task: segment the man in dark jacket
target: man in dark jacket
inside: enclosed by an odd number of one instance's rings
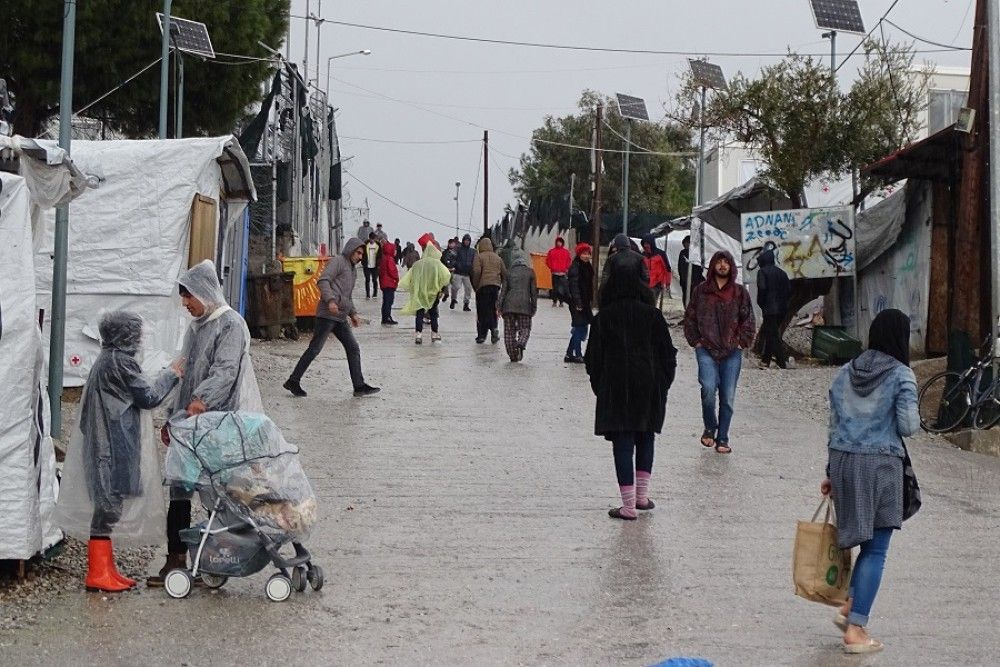
[[[565,363],[584,364],[582,344],[587,338],[588,329],[593,320],[594,290],[594,269],[592,263],[592,247],[586,243],[579,243],[575,249],[575,257],[568,271],[568,292],[571,316],[571,338],[564,359]]]
[[[760,331],[762,345],[761,352],[761,368],[769,368],[772,356],[781,370],[786,368],[786,357],[780,333],[780,327],[787,314],[791,292],[790,281],[786,273],[776,265],[774,250],[767,249],[758,256],[759,268],[757,276],[757,304],[762,309],[763,320]]]
[[[360,348],[352,331],[362,323],[354,304],[352,294],[356,284],[357,266],[364,258],[365,250],[363,242],[357,238],[350,238],[345,244],[342,254],[330,260],[317,283],[321,295],[318,303],[312,340],[283,387],[296,396],[307,396],[300,384],[301,379],[311,363],[321,351],[329,335],[333,333],[344,347],[355,396],[366,396],[379,392],[379,388],[367,384],[362,374]]]
[[[464,300],[463,311],[467,312],[471,311],[470,302],[473,291],[473,286],[471,280],[473,265],[476,255],[476,251],[472,244],[472,239],[471,235],[467,234],[463,236],[461,244],[456,248],[457,258],[454,274],[457,283],[461,285],[464,293]],[[457,298],[457,287],[453,293],[453,299]]]
[[[603,266],[601,274],[601,285],[605,283],[611,270],[617,265],[622,264],[630,271],[636,272],[645,286],[649,284],[649,274],[646,264],[638,246],[625,234],[619,234],[614,237],[609,247],[609,256]]]
[[[704,280],[703,269],[700,265],[691,263],[689,255],[690,253],[690,236],[686,236],[682,242],[682,249],[679,255],[678,269],[682,291],[682,297],[685,308],[688,304],[689,296],[688,284],[690,271],[690,279],[691,291]]]
[[[719,453],[730,453],[729,430],[733,415],[736,391],[742,364],[742,351],[752,344],[756,330],[754,315],[750,294],[736,279],[737,267],[733,256],[725,251],[719,251],[711,259],[708,279],[693,290],[684,321],[684,331],[687,341],[696,351],[699,372],[704,428],[701,443],[708,448],[714,446]],[[715,406],[718,394],[718,412]]]
[[[455,272],[458,262],[458,242],[457,238],[450,238],[447,247],[443,252],[441,261],[451,274],[452,278],[450,282],[450,308],[455,309],[457,302],[460,280],[456,277]]]

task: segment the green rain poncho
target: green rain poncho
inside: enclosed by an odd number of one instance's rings
[[[428,310],[433,307],[443,288],[451,282],[451,274],[441,261],[442,255],[441,251],[429,242],[424,251],[423,257],[413,265],[401,279],[399,288],[410,293],[410,298],[401,311],[403,315],[413,315],[420,310]]]

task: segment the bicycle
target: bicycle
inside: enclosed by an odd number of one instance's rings
[[[994,359],[991,341],[988,337],[983,349],[989,350],[977,362],[963,372],[947,371],[936,374],[925,383],[919,392],[918,405],[921,426],[930,433],[948,433],[964,423],[971,413],[972,427],[983,430],[988,429],[1000,423],[1000,378],[992,377],[987,387],[982,387],[987,370],[991,373]]]

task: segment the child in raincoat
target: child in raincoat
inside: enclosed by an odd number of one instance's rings
[[[440,341],[439,324],[438,298],[441,292],[451,281],[451,274],[441,261],[442,253],[431,238],[425,247],[423,257],[413,265],[400,281],[399,288],[408,291],[411,296],[401,311],[404,315],[415,315],[415,344],[421,345],[425,314],[431,319],[432,342]]]
[[[506,350],[512,362],[521,362],[531,331],[532,319],[537,311],[537,293],[536,276],[527,255],[517,248],[512,255],[511,268],[502,286],[498,300],[498,307],[503,317],[504,325],[504,337]]]
[[[102,349],[85,382],[78,424],[67,456],[56,514],[57,522],[65,532],[79,539],[88,539],[88,569],[84,584],[88,591],[120,592],[135,587],[136,581],[120,574],[114,562],[112,539],[122,539],[134,544],[158,544],[162,538],[163,498],[155,442],[148,411],[161,404],[183,375],[183,360],[178,360],[151,382],[144,377],[136,357],[141,347],[143,321],[138,315],[125,311],[115,311],[102,316],[99,325]]]

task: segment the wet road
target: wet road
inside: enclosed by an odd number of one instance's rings
[[[198,590],[180,602],[148,589],[117,597],[81,593],[65,595],[38,611],[38,624],[0,638],[0,665],[228,664],[643,665],[680,655],[705,657],[720,665],[994,665],[1000,660],[998,531],[1000,527],[1000,460],[958,451],[938,440],[918,439],[910,446],[924,491],[925,509],[893,539],[884,584],[873,615],[872,633],[888,645],[884,655],[863,659],[842,657],[831,610],[792,596],[790,561],[795,521],[813,513],[825,459],[825,414],[811,405],[821,404],[830,372],[805,369],[787,377],[746,370],[734,428],[735,456],[721,457],[697,445],[700,423],[693,356],[674,331],[681,355],[664,435],[658,439],[651,494],[659,507],[633,524],[610,520],[605,513],[618,500],[609,444],[591,435],[593,401],[583,368],[562,365],[569,315],[543,301],[524,363],[510,365],[500,346],[475,346],[473,314],[443,311],[443,344],[414,346],[411,331],[368,326],[360,332],[366,376],[385,389],[375,398],[351,398],[343,351],[332,341],[302,382],[310,396],[296,400],[279,388],[307,341],[254,344],[254,355],[265,403],[289,441],[297,443],[321,504],[321,518],[308,545],[326,570],[327,587],[278,604],[266,601],[263,575],[229,582],[220,592]],[[366,315],[378,322],[377,303],[359,300]]]

